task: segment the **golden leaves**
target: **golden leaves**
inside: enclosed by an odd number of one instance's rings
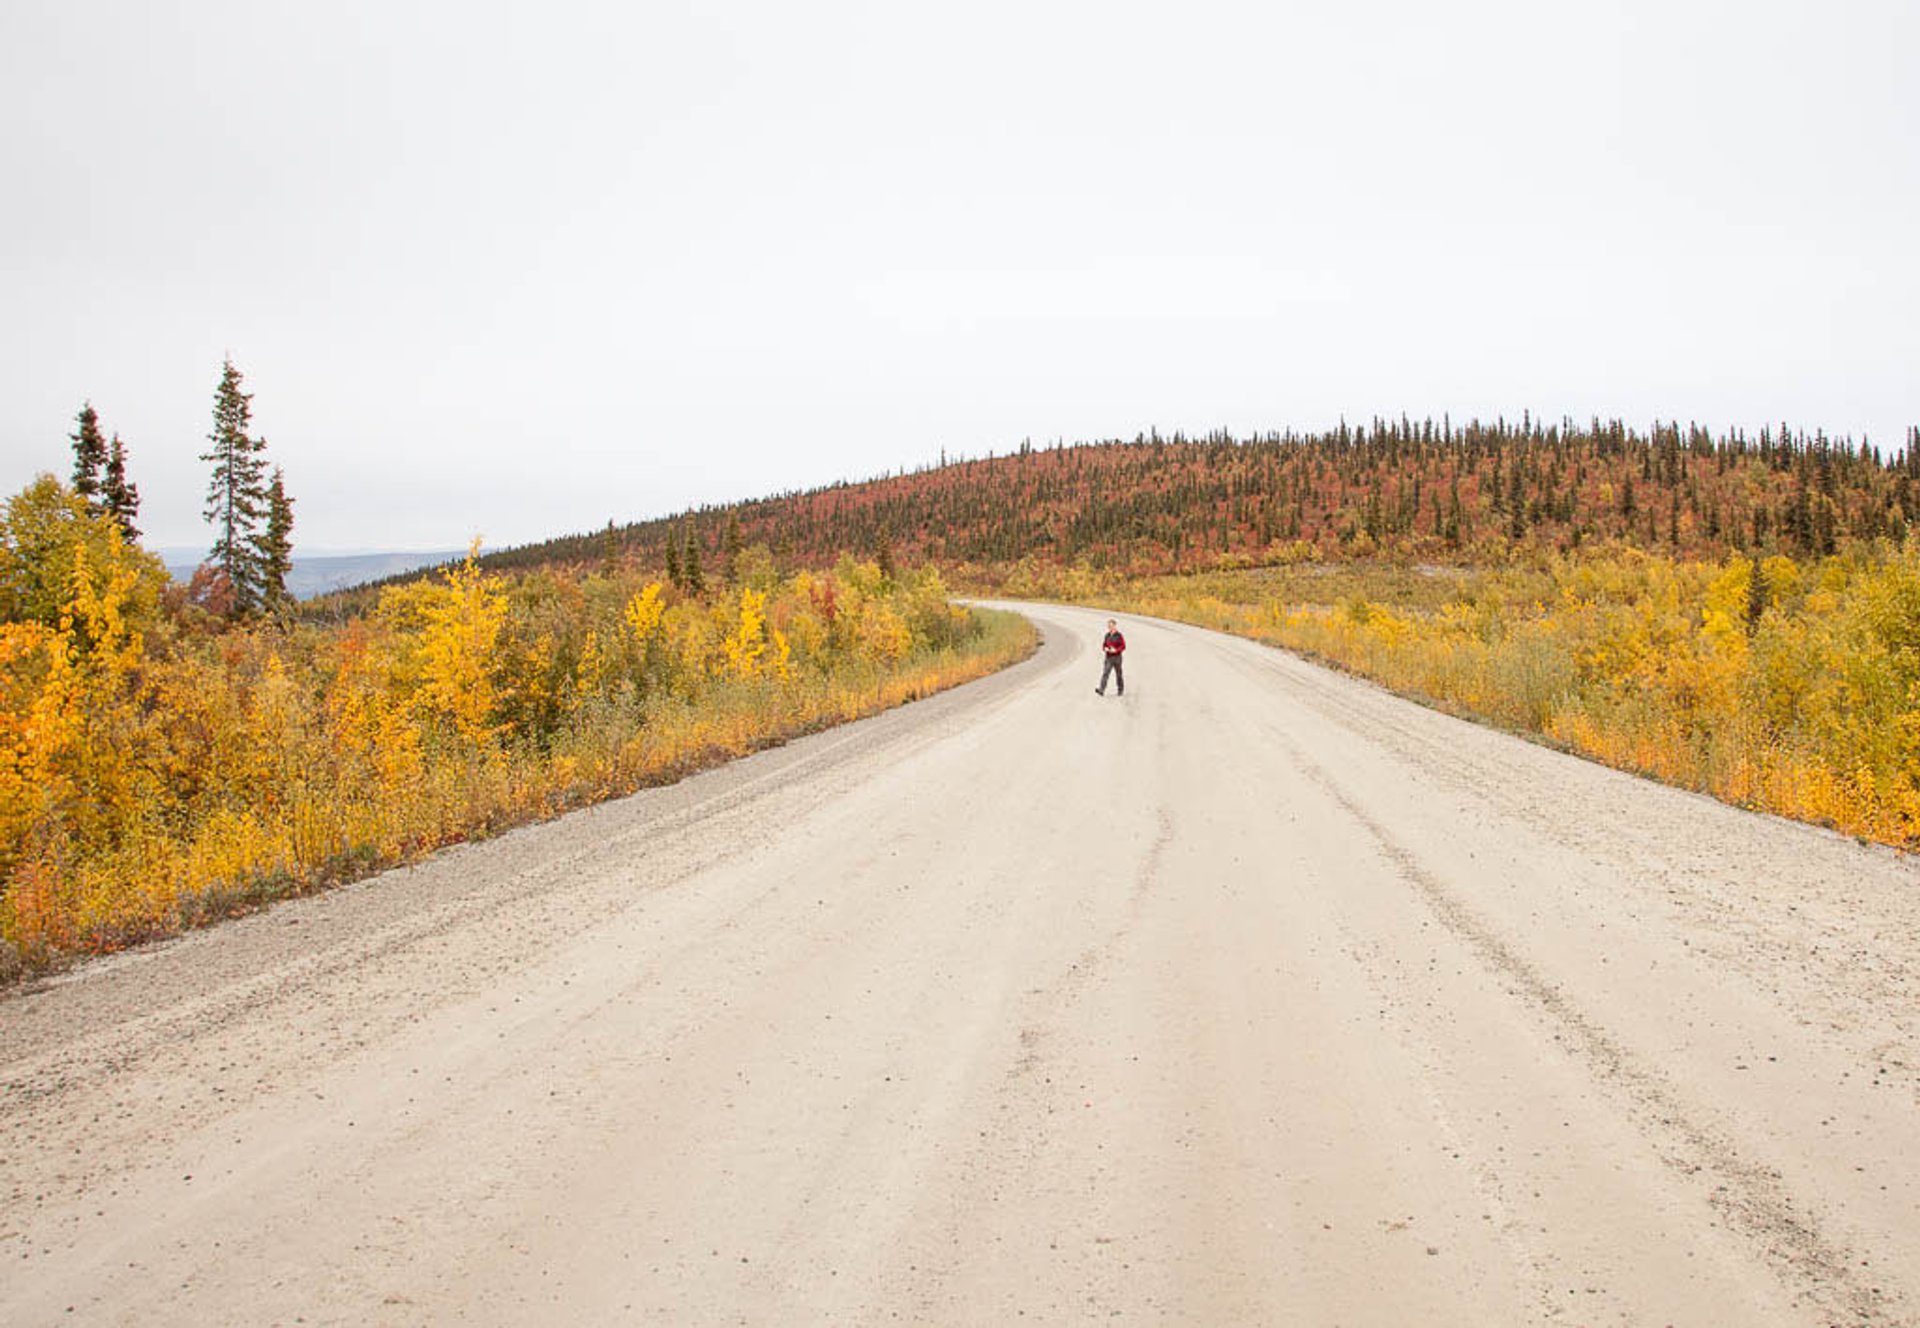
[[[666,609],[662,599],[662,584],[656,581],[651,583],[627,602],[623,616],[637,647],[644,651],[655,637]]]
[[[102,561],[92,545],[69,546],[72,592],[57,621],[0,623],[0,939],[32,959],[74,949],[101,949],[535,815],[668,777],[670,773],[976,676],[1018,654],[1025,643],[1003,627],[983,639],[971,614],[947,604],[938,580],[905,573],[892,583],[867,564],[774,577],[693,599],[624,573],[488,573],[474,551],[449,572],[383,590],[372,614],[341,623],[289,622],[153,624],[132,558]]]

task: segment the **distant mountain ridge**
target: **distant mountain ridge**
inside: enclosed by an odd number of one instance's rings
[[[350,554],[295,556],[287,580],[287,588],[294,597],[301,600],[461,559],[463,550],[444,551],[392,551]],[[175,547],[159,550],[170,574],[177,580],[186,583],[206,556],[205,551]]]

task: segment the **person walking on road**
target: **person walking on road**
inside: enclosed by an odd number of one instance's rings
[[[1124,695],[1124,678],[1122,659],[1126,646],[1124,637],[1118,629],[1116,620],[1109,619],[1103,642],[1104,664],[1100,682],[1095,694],[1104,695],[1109,675],[1114,679],[1117,695]]]

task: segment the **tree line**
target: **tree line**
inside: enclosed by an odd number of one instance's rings
[[[1818,558],[1851,539],[1902,539],[1920,514],[1920,429],[1895,453],[1783,424],[1751,434],[1662,421],[1640,430],[1618,420],[1544,423],[1528,414],[1515,421],[1383,420],[1312,433],[1142,435],[1130,440],[1033,448],[857,483],[843,483],[551,540],[489,555],[489,565],[505,568],[631,557],[694,577],[741,545],[765,544],[785,562],[817,565],[846,551],[981,568],[1035,560],[1148,574],[1197,570],[1229,563],[1379,557],[1490,564],[1524,551],[1570,552],[1593,544],[1622,544],[1697,559],[1748,551]]]

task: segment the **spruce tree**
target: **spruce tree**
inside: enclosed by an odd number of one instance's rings
[[[682,539],[680,529],[676,527],[668,530],[665,542],[665,569],[668,582],[678,590],[682,585],[681,550]]]
[[[72,485],[74,492],[86,502],[90,511],[98,513],[103,489],[103,472],[108,460],[107,444],[100,431],[98,417],[90,402],[86,402],[76,418],[78,429],[70,438],[73,444],[74,462]]]
[[[269,516],[269,498],[265,478],[264,439],[253,438],[248,432],[251,421],[251,395],[241,390],[242,376],[230,359],[225,362],[216,392],[211,449],[200,458],[213,464],[204,516],[217,532],[208,559],[224,573],[231,587],[233,610],[237,615],[259,609],[264,601],[265,573],[259,554],[259,524]]]
[[[737,583],[738,573],[738,561],[744,545],[740,524],[736,511],[730,510],[724,531],[722,544],[723,554],[723,575],[725,583],[730,586]]]
[[[704,593],[704,578],[701,566],[701,545],[696,525],[689,521],[686,528],[681,564],[684,587],[688,593],[698,596]]]
[[[266,523],[264,531],[253,542],[253,552],[261,572],[261,596],[263,607],[282,608],[292,600],[286,588],[286,578],[291,569],[293,501],[285,492],[283,471],[276,466],[266,494]]]
[[[127,478],[124,446],[117,432],[112,439],[108,454],[102,487],[103,510],[119,524],[128,543],[137,542],[140,532],[133,522],[139,511],[140,499],[138,487]]]

